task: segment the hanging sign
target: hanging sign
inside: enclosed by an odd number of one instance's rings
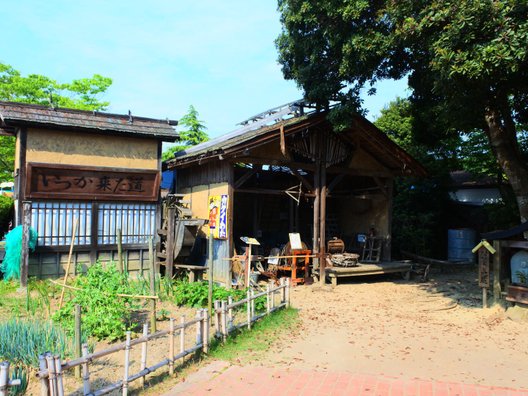
[[[227,223],[228,213],[228,195],[215,195],[213,196],[209,196],[209,225],[210,231],[214,238],[219,239],[227,239],[228,235],[228,227]]]

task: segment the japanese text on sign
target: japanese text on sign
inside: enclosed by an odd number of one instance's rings
[[[228,235],[228,195],[217,195],[215,196],[209,196],[209,227],[212,234],[214,238],[219,239],[227,239]]]

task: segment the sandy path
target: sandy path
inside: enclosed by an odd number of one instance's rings
[[[306,286],[295,288],[292,294],[292,304],[300,309],[302,324],[296,332],[277,335],[280,340],[259,363],[267,366],[353,372],[421,379],[518,388],[528,388],[528,325],[509,320],[500,308],[484,310],[480,308],[480,290],[472,273],[433,275],[432,281],[422,284],[390,278],[363,279],[341,284],[335,289]]]

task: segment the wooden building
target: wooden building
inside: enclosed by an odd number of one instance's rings
[[[121,229],[125,263],[130,271],[148,267],[148,239],[155,235],[159,220],[159,193],[162,141],[176,141],[178,136],[174,128],[176,121],[151,119],[130,115],[118,115],[98,112],[51,108],[17,103],[0,102],[0,133],[16,136],[15,183],[15,207],[17,224],[21,223],[24,214],[22,201],[31,212],[31,225],[38,233],[37,251],[29,257],[29,276],[56,277],[63,273],[75,222],[77,226],[73,263],[74,267],[86,265],[98,259],[104,262],[116,259],[117,243],[116,232]]]
[[[214,256],[215,281],[226,283],[231,282],[230,262],[225,259],[242,250],[241,236],[255,237],[261,242],[260,253],[267,254],[270,249],[288,243],[288,232],[298,232],[305,243],[317,254],[324,254],[328,238],[339,237],[345,241],[348,252],[357,248],[357,234],[375,233],[383,239],[383,260],[390,262],[392,189],[394,177],[405,175],[425,175],[423,167],[362,116],[356,114],[346,130],[335,132],[327,117],[327,113],[314,111],[307,113],[303,103],[292,103],[254,117],[244,123],[240,129],[177,154],[166,166],[176,172],[177,192],[185,195],[191,206],[193,216],[207,219],[209,211],[209,196],[228,196],[226,239],[215,239]]]

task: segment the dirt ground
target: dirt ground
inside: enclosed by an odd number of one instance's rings
[[[346,371],[413,379],[433,380],[518,388],[528,388],[528,323],[510,320],[505,310],[498,307],[481,309],[481,290],[477,287],[475,271],[457,272],[446,274],[433,274],[427,283],[384,277],[358,278],[340,283],[335,289],[316,285],[296,287],[292,294],[292,305],[300,309],[301,325],[293,334],[277,334],[278,341],[258,364],[274,367],[336,371]]]
[[[415,280],[406,281],[397,276],[366,277],[340,282],[337,288],[315,285],[295,287],[292,291],[292,306],[299,309],[300,326],[276,335],[276,340],[270,350],[254,359],[250,355],[237,364],[298,370],[303,369],[333,372],[346,372],[414,379],[455,382],[515,388],[528,388],[528,322],[518,322],[508,318],[508,312],[498,306],[486,309],[481,309],[481,290],[476,283],[475,270],[446,273],[432,273],[429,282],[420,283]],[[92,366],[92,378],[100,378],[94,389],[122,378],[123,353],[118,353]],[[148,365],[163,360],[169,350],[167,338],[149,344]],[[162,383],[138,393],[163,394],[183,378],[183,374],[173,378],[164,377]],[[185,313],[189,319],[196,311],[166,306],[172,318]],[[81,390],[81,382],[68,376],[66,380],[68,392]],[[132,374],[139,369],[140,348],[136,347],[132,352]],[[193,328],[188,330],[187,345],[194,343],[195,332]],[[168,322],[158,322],[160,328],[168,327]],[[109,345],[98,344],[96,349],[103,349]],[[139,390],[134,383],[134,395]],[[30,392],[37,391],[37,387],[33,387]]]

